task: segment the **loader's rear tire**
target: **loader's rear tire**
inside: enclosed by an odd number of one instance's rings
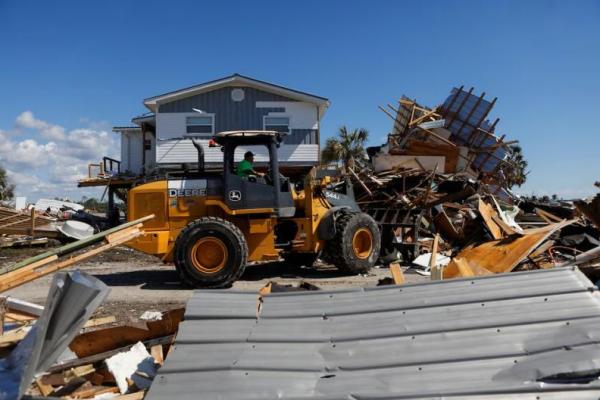
[[[336,218],[336,235],[327,243],[326,248],[327,259],[340,270],[346,272],[355,274],[368,272],[375,264],[379,256],[381,244],[381,237],[379,229],[376,222],[369,215],[359,212],[353,212],[345,211]]]
[[[240,229],[230,222],[216,217],[203,217],[188,224],[180,233],[175,243],[174,256],[174,263],[182,281],[191,286],[201,288],[217,288],[228,287],[242,275],[247,261],[248,248],[247,243]]]

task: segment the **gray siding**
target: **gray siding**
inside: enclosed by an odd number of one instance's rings
[[[256,108],[256,101],[294,101],[296,100],[248,87],[241,87],[245,93],[244,101],[236,102],[231,99],[231,91],[237,87],[226,87],[209,92],[163,104],[160,104],[158,112],[165,113],[193,112],[193,108],[199,109],[209,113],[215,113],[215,132],[234,130],[263,130],[263,117],[270,112],[285,112],[285,108]]]
[[[311,129],[292,129],[291,134],[284,138],[284,144],[317,144],[317,130]]]

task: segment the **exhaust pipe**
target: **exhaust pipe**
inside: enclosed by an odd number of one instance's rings
[[[196,139],[192,138],[192,142],[197,151],[198,155],[198,173],[202,174],[205,170],[205,165],[204,150],[202,145]]]

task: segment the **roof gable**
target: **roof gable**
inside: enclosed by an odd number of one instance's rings
[[[173,101],[211,91],[224,87],[233,86],[247,86],[256,88],[264,91],[281,95],[296,100],[316,104],[324,111],[329,105],[328,99],[318,96],[295,90],[236,74],[230,76],[175,91],[148,98],[144,100],[144,105],[156,113],[159,104]]]

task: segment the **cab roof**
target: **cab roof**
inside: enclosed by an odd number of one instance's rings
[[[238,131],[226,131],[217,133],[214,135],[214,139],[217,143],[222,144],[226,142],[230,143],[234,142],[238,142],[241,144],[265,144],[274,141],[280,143],[283,139],[283,137],[287,134],[283,132],[272,131],[250,130],[242,130]]]

